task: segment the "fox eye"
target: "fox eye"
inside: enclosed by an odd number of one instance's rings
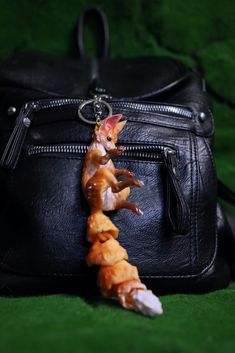
[[[112,137],[111,136],[107,136],[107,140],[110,141],[112,140]]]

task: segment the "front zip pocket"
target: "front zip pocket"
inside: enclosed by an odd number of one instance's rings
[[[167,217],[174,231],[178,233],[185,233],[188,228],[189,209],[181,189],[179,177],[177,154],[173,148],[167,146],[157,145],[127,145],[124,154],[120,158],[156,161],[162,161],[165,167],[167,176],[166,180],[166,194],[167,204],[166,211]],[[68,98],[60,99],[44,99],[36,101],[32,101],[25,104],[21,109],[16,121],[15,126],[9,139],[2,156],[0,163],[1,166],[11,169],[15,169],[23,147],[25,142],[26,136],[29,128],[37,112],[48,109],[69,106],[79,106],[86,101],[80,99]],[[177,116],[190,119],[193,118],[193,112],[185,107],[174,105],[131,102],[109,101],[114,109],[121,111],[127,109],[134,112],[155,113],[171,116]],[[71,154],[83,157],[86,152],[87,146],[79,144],[73,145],[69,144],[65,145],[58,145],[30,146],[28,150],[28,155],[51,154]],[[139,121],[132,118],[128,121]]]
[[[116,160],[131,160],[159,162],[163,164],[166,171],[166,216],[169,224],[175,233],[182,234],[186,233],[188,229],[189,213],[189,208],[181,189],[180,181],[179,160],[178,162],[177,152],[174,148],[162,145],[125,145],[125,151]],[[88,148],[88,144],[58,144],[52,145],[32,145],[27,147],[27,152],[28,156],[62,156],[70,156],[80,158],[84,158]]]
[[[58,99],[43,99],[36,101],[27,102],[21,109],[16,121],[15,126],[2,155],[0,162],[0,166],[11,169],[15,169],[23,147],[28,130],[36,113],[43,110],[67,106],[78,106],[86,101],[80,99],[70,98],[60,98]],[[194,115],[190,109],[181,106],[164,104],[157,104],[145,103],[131,102],[109,101],[112,105],[112,107],[121,111],[127,109],[134,112],[153,113],[157,113],[165,115],[176,116],[192,119]]]

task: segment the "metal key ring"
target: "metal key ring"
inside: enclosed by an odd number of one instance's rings
[[[98,100],[94,99],[90,99],[82,103],[81,104],[78,109],[78,115],[81,120],[89,124],[97,124],[97,120],[95,121],[89,120],[84,117],[82,113],[82,109],[87,105],[92,104],[90,103],[94,103]],[[112,108],[109,103],[101,99],[99,101],[100,104],[104,104],[107,108],[108,109],[108,113],[107,117],[112,115]]]

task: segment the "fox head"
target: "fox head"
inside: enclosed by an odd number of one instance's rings
[[[96,126],[93,137],[95,138],[97,142],[101,143],[107,151],[111,150],[116,148],[116,144],[118,137],[119,134],[125,125],[127,121],[126,120],[119,122],[119,120],[123,118],[122,114],[118,114],[116,115],[110,116],[103,120]]]

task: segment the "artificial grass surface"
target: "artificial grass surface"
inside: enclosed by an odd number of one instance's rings
[[[85,299],[62,295],[20,298],[0,298],[0,353],[7,353],[75,353],[93,353],[97,352],[108,353],[123,353],[127,352],[138,353],[190,353],[233,353],[235,346],[235,284],[231,284],[229,288],[204,295],[170,295],[161,297],[164,307],[164,315],[154,318],[147,318],[120,308],[115,302],[101,299]]]

